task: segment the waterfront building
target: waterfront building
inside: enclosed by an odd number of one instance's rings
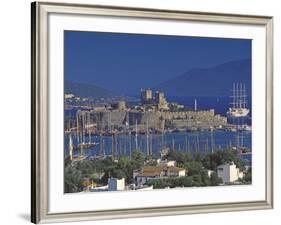
[[[213,109],[201,111],[177,111],[173,112],[169,111],[143,111],[134,109],[118,110],[109,110],[102,106],[95,106],[94,110],[84,110],[78,111],[76,120],[76,124],[78,124],[78,130],[81,131],[79,128],[81,128],[83,123],[83,115],[87,114],[86,119],[88,120],[84,120],[87,129],[90,127],[96,127],[100,130],[108,129],[111,127],[124,128],[127,121],[129,125],[137,123],[135,122],[137,121],[139,129],[145,131],[147,121],[149,125],[148,128],[156,129],[161,130],[166,129],[171,127],[176,129],[201,130],[207,130],[211,128],[223,127],[227,126],[227,118],[223,116],[216,115]]]
[[[139,187],[145,185],[149,180],[156,179],[161,179],[171,177],[180,177],[185,176],[186,172],[186,170],[185,169],[174,166],[159,165],[157,166],[145,166],[143,167],[139,170],[135,170],[133,173],[133,177],[135,181],[136,186]]]
[[[231,183],[236,181],[240,178],[243,178],[243,172],[240,172],[239,168],[237,168],[235,164],[232,162],[228,163],[222,165],[219,165],[217,168],[217,173],[218,177],[222,179],[223,183]]]
[[[110,105],[102,104],[96,104],[90,109],[86,110],[79,110],[78,117],[77,115],[76,120],[78,131],[83,121],[83,111],[87,111],[88,119],[84,121],[87,126],[97,127],[98,130],[109,130],[113,127],[123,129],[128,124],[134,124],[137,122],[140,130],[145,131],[148,123],[149,123],[148,128],[160,131],[171,128],[175,129],[190,130],[206,130],[219,127],[222,128],[227,125],[227,118],[214,113],[214,109],[195,111],[184,109],[184,106],[177,103],[168,103],[163,92],[157,91],[154,96],[151,89],[141,89],[141,103],[144,104],[133,107],[127,107],[126,102],[122,100],[116,102]]]

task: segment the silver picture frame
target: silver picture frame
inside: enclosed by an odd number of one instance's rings
[[[200,12],[175,11],[144,8],[130,8],[111,6],[37,2],[31,4],[31,24],[32,30],[31,37],[32,73],[31,96],[32,108],[31,159],[31,175],[32,179],[31,184],[31,222],[36,223],[76,221],[142,217],[177,215],[182,214],[205,213],[247,210],[269,209],[273,208],[273,18],[269,16],[240,15]],[[50,213],[48,209],[49,205],[48,186],[48,166],[50,162],[48,160],[48,110],[49,108],[48,85],[48,16],[50,13],[74,15],[99,15],[115,17],[130,17],[152,19],[159,19],[185,21],[190,21],[211,22],[242,25],[245,24],[263,26],[266,30],[266,54],[264,58],[266,65],[266,127],[265,136],[266,144],[265,148],[266,156],[266,183],[265,192],[266,199],[262,201],[253,201],[237,203],[218,203],[202,205],[168,206],[153,208],[146,208],[93,211],[76,212]]]

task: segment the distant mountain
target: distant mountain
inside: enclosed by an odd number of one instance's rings
[[[232,61],[212,67],[208,68],[196,68],[184,73],[181,75],[169,80],[162,82],[152,89],[164,91],[168,96],[229,96],[232,86],[234,82],[240,82],[245,83],[247,94],[251,95],[251,59],[244,59],[242,60]]]
[[[71,93],[78,96],[83,97],[103,98],[112,98],[110,97],[121,96],[113,92],[98,86],[91,84],[86,84],[78,83],[67,81],[65,81],[65,93]]]

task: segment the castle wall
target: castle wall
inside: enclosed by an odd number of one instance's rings
[[[214,110],[199,111],[167,112],[162,112],[158,111],[154,112],[124,111],[114,110],[112,111],[104,111],[100,112],[94,111],[90,111],[91,122],[96,123],[99,129],[109,129],[111,125],[111,127],[125,127],[127,122],[131,126],[135,126],[136,121],[140,130],[145,130],[148,123],[148,128],[163,129],[165,124],[175,128],[208,128],[227,124],[227,120],[224,116],[216,115]]]

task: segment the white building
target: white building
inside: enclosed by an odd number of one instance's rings
[[[157,163],[158,165],[167,166],[169,167],[176,166],[176,161],[171,161],[165,160],[157,159]]]
[[[125,180],[124,178],[120,179],[114,178],[109,178],[108,181],[108,191],[121,191],[125,190]]]
[[[217,174],[219,178],[222,178],[223,183],[229,183],[237,181],[239,178],[243,178],[243,172],[240,172],[239,168],[236,168],[236,166],[232,161],[231,163],[227,163],[219,166],[217,168]]]
[[[162,178],[173,177],[180,177],[185,176],[186,172],[186,170],[185,169],[174,166],[158,165],[160,166],[146,166],[142,168],[139,170],[134,171],[133,176],[135,183],[137,187],[140,187],[146,184],[149,180]]]

